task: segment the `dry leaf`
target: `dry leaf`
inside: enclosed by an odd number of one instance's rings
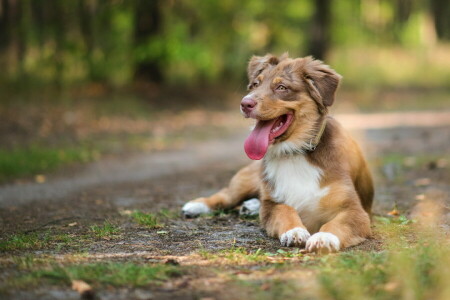
[[[45,175],[39,174],[35,176],[35,181],[38,183],[43,183],[47,180],[46,179]]]
[[[386,214],[393,216],[398,216],[400,215],[399,211],[395,208]]]
[[[85,282],[81,280],[72,280],[72,289],[76,291],[80,294],[83,299],[95,299],[94,292],[91,286]]]
[[[72,222],[74,223],[69,223],[68,226],[71,227],[78,225],[78,223],[76,222]]]

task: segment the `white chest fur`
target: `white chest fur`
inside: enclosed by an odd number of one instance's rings
[[[328,194],[329,187],[321,188],[320,183],[323,171],[319,168],[309,163],[304,155],[295,155],[287,157],[273,157],[265,162],[265,177],[273,187],[272,194],[273,200],[277,202],[286,204],[296,209],[302,218],[307,214],[309,219],[312,214],[317,213],[320,199]]]

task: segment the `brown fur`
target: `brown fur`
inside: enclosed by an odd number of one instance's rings
[[[321,169],[323,174],[320,180],[320,188],[328,187],[328,193],[319,200],[317,215],[312,216],[298,212],[288,205],[276,202],[272,197],[273,186],[264,175],[265,164],[274,154],[266,154],[263,161],[256,161],[239,171],[232,179],[228,187],[210,197],[193,200],[205,203],[210,209],[231,208],[254,196],[259,196],[261,202],[260,217],[262,225],[270,236],[279,238],[284,233],[296,227],[306,228],[311,234],[318,231],[332,233],[338,237],[343,248],[360,243],[371,234],[370,225],[370,215],[373,196],[373,185],[368,166],[358,145],[342,128],[339,123],[327,114],[327,107],[334,103],[335,95],[341,76],[329,67],[321,62],[310,57],[291,59],[284,55],[279,58],[269,54],[263,57],[253,57],[248,65],[249,88],[257,103],[254,118],[262,120],[271,120],[289,112],[294,114],[294,120],[286,132],[275,140],[274,145],[285,142],[293,143],[300,150],[317,135],[321,124],[326,120],[327,124],[319,143],[314,151],[306,151],[302,154],[289,153],[285,155],[303,155],[310,164]],[[279,83],[288,87],[287,91],[279,92],[275,89]]]

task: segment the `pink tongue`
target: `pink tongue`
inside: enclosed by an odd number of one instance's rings
[[[266,121],[258,121],[254,129],[246,140],[244,146],[245,151],[249,158],[253,160],[259,160],[263,158],[267,151],[269,144],[269,135],[272,128],[277,119]]]

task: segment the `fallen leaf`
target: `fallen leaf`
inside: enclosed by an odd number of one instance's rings
[[[39,174],[35,176],[35,181],[38,183],[42,183],[46,182],[46,176],[41,174]]]
[[[95,298],[95,294],[94,291],[91,286],[87,283],[81,280],[72,280],[72,289],[76,291],[80,294],[83,299],[93,299]]]
[[[72,222],[74,223],[69,223],[68,226],[71,227],[78,225],[78,223],[76,222]]]
[[[395,208],[386,214],[393,216],[398,216],[400,215],[399,211]]]

